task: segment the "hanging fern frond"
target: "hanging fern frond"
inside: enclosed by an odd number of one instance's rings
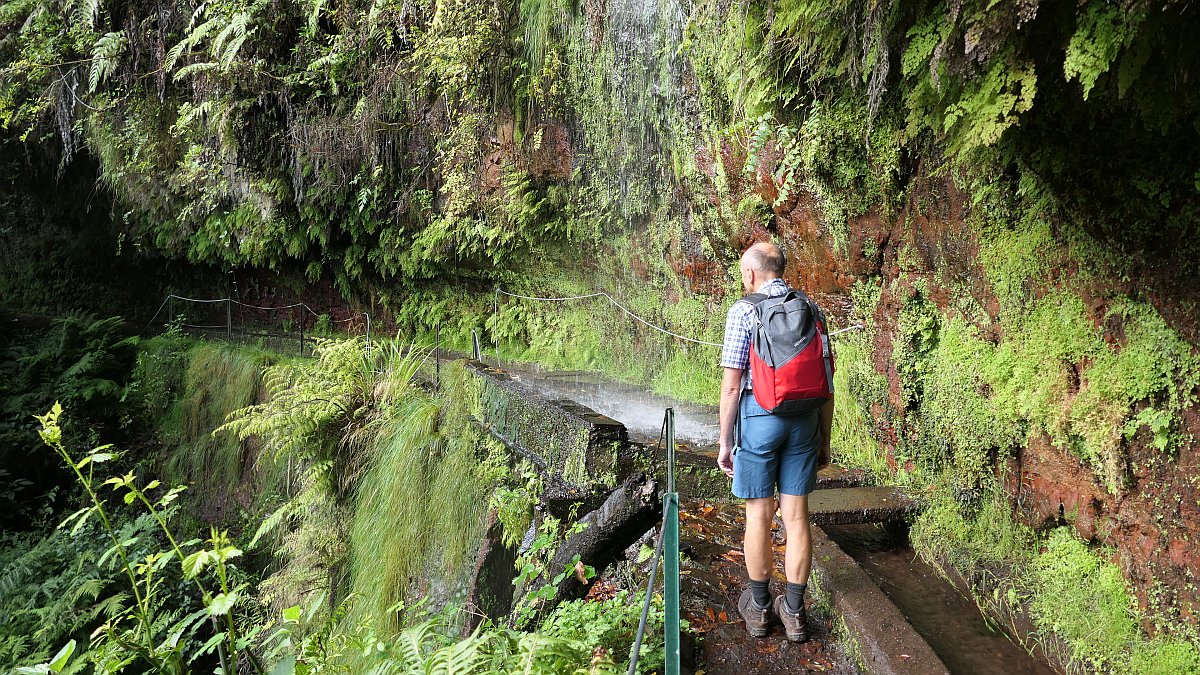
[[[313,0],[313,6],[308,16],[307,29],[308,36],[313,37],[317,35],[319,30],[319,21],[326,4],[326,0]],[[371,11],[375,12],[374,5]]]
[[[77,25],[82,25],[90,30],[94,30],[96,26],[96,21],[100,13],[101,7],[101,0],[79,0],[79,5],[73,7],[72,20]]]
[[[191,50],[197,46],[201,41],[219,25],[219,18],[212,18],[190,29],[186,37],[168,51],[164,64],[164,70],[169,71],[173,69],[178,60],[185,52],[190,54]],[[193,24],[198,15],[193,14]]]
[[[219,64],[212,62],[200,62],[187,65],[177,71],[174,76],[174,80],[178,82],[195,73],[202,72],[216,68]]]
[[[251,16],[246,13],[238,13],[231,19],[229,23],[214,39],[210,52],[213,58],[224,67],[230,66],[248,35],[253,32],[250,28]]]
[[[746,164],[744,170],[745,175],[751,175],[758,171],[762,163],[764,150],[774,131],[773,118],[769,114],[761,117],[751,135]]]
[[[98,39],[94,46],[89,78],[89,90],[94,93],[101,83],[116,70],[117,65],[120,55],[126,50],[127,40],[123,31],[118,32],[110,32]]]

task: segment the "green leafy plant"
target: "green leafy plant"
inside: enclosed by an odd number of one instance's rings
[[[186,554],[184,550],[199,541],[178,542],[168,524],[171,506],[184,488],[174,488],[153,499],[149,494],[161,485],[156,480],[142,485],[132,472],[99,482],[94,469],[118,456],[111,446],[99,446],[76,460],[63,444],[59,420],[63,409],[57,402],[49,412],[39,417],[41,439],[68,465],[91,502],[62,522],[76,531],[91,519],[97,519],[112,544],[97,563],[115,557],[128,581],[133,603],[109,621],[87,654],[98,672],[117,672],[134,663],[163,672],[186,672],[186,662],[215,648],[219,653],[223,672],[232,674],[231,668],[247,645],[247,638],[240,635],[231,611],[244,587],[229,586],[229,561],[242,553],[229,544],[225,534],[214,532],[206,547]],[[168,542],[168,549],[148,553],[140,559],[133,558],[133,546],[138,538],[125,538],[97,489],[108,486],[120,494],[125,504],[141,503]],[[178,562],[180,578],[194,583],[204,607],[183,617],[165,611],[162,598],[167,580],[161,573],[173,562]],[[188,643],[180,637],[191,636],[206,619],[210,619],[215,633],[194,656],[183,653]],[[212,590],[203,582],[202,573],[210,565],[219,585]]]

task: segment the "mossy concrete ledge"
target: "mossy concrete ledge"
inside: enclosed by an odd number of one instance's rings
[[[574,499],[611,489],[636,466],[627,452],[628,445],[627,430],[623,424],[572,401],[546,399],[533,389],[514,380],[508,372],[477,361],[465,361],[464,368],[466,373],[465,392],[473,416],[493,434],[516,452],[539,467],[546,478],[546,499]]]

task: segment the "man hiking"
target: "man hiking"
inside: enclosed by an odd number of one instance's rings
[[[747,297],[735,303],[728,312],[722,353],[723,379],[720,395],[720,448],[717,464],[733,481],[733,495],[746,500],[744,553],[750,585],[741,595],[737,607],[752,636],[766,637],[773,614],[783,624],[787,638],[798,643],[808,640],[804,599],[811,566],[811,545],[807,496],[815,487],[817,470],[830,462],[830,435],[833,413],[832,359],[823,314],[803,293],[790,289],[782,279],[786,258],[776,245],[762,241],[751,246],[741,257],[740,272]],[[771,528],[777,506],[776,494],[786,532],[785,569],[787,591],[772,600],[769,584],[773,563]]]

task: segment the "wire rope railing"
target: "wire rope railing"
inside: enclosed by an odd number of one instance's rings
[[[363,312],[361,317],[356,315],[341,319],[331,319],[320,314],[304,302],[275,306],[263,306],[246,303],[229,297],[208,299],[193,298],[169,293],[144,328],[148,329],[167,311],[167,323],[191,330],[204,331],[224,330],[229,339],[235,334],[266,338],[298,339],[302,356],[307,342],[311,340],[311,329],[308,325],[311,317],[313,328],[320,327],[322,320],[328,321],[327,325],[361,323],[365,320],[366,349],[369,356],[371,351],[371,318],[369,313]],[[244,314],[236,330],[233,317],[234,306],[256,313],[270,312],[274,317],[283,312],[291,314],[283,323],[295,325],[295,336],[288,327],[279,335],[268,332],[246,331],[244,324]],[[205,322],[191,323],[176,315],[175,302],[205,306],[224,305],[224,323]],[[205,318],[210,319],[215,318],[209,309]],[[306,338],[306,329],[310,334]]]
[[[656,331],[686,342],[704,346],[723,347],[722,343],[703,340],[683,335],[653,323],[632,311],[605,291],[599,291],[592,293],[558,297],[550,296],[537,296],[514,293],[497,286],[496,291],[495,314],[499,315],[499,295],[530,301],[543,302],[561,302],[590,299],[603,297],[614,307],[618,309],[631,318]],[[859,323],[844,328],[829,332],[830,337],[853,330],[859,330],[864,328],[863,324]],[[498,344],[496,344],[497,352],[498,359]]]

